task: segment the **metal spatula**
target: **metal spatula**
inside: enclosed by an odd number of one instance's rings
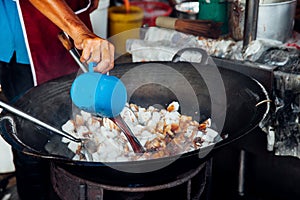
[[[92,157],[91,154],[96,152],[97,150],[97,146],[94,141],[91,140],[87,138],[77,138],[70,134],[66,132],[59,130],[48,124],[34,117],[15,108],[1,101],[0,102],[0,106],[5,109],[15,114],[40,126],[49,130],[58,135],[62,137],[64,137],[70,140],[81,144],[84,148],[85,155],[87,160],[90,161],[91,161]]]

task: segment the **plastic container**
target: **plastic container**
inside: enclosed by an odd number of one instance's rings
[[[218,22],[222,22],[223,24],[221,28],[222,32],[222,34],[224,34],[228,33],[228,4],[227,0],[209,0],[211,1],[203,0],[199,0],[199,10],[198,19],[207,20],[212,20]]]
[[[112,36],[122,32],[125,31],[137,28],[140,28],[142,25],[144,14],[143,10],[140,7],[136,6],[130,6],[130,10],[127,14],[125,6],[113,6],[108,9],[109,28],[109,35]]]
[[[107,34],[108,30],[107,31],[108,23],[108,8],[110,4],[110,1],[108,0],[100,0],[99,3],[98,8],[90,14],[90,15],[92,26],[94,33],[103,38],[107,38]]]
[[[155,1],[133,1],[129,3],[134,6],[137,6],[143,9],[144,12],[143,25],[151,26],[155,26],[155,21],[156,17],[161,16],[169,16],[172,12],[172,7],[167,4],[167,3]]]

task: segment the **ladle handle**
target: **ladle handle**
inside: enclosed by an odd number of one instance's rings
[[[67,133],[61,131],[39,120],[17,109],[1,101],[0,102],[0,106],[13,113],[28,120],[45,128],[52,131],[57,134],[61,136],[69,139],[75,142],[81,142],[81,140]]]
[[[128,140],[132,147],[134,152],[137,153],[144,153],[145,151],[145,150],[141,144],[138,140],[133,134],[130,129],[124,121],[122,117],[119,115],[113,118],[110,118],[123,132]]]
[[[66,49],[67,49],[76,62],[82,70],[84,72],[88,72],[88,66],[87,64],[80,61],[80,55],[76,48],[75,48],[73,44],[70,40],[68,36],[65,32],[62,32],[58,34],[58,38]]]

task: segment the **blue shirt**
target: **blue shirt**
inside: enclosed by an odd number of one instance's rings
[[[14,0],[0,0],[0,61],[6,62],[8,63],[11,59],[14,52],[16,52],[16,58],[18,63],[25,64],[29,64],[29,60],[27,51],[23,34],[16,3]]]

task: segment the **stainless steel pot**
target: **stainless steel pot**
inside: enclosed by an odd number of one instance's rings
[[[277,41],[285,42],[291,37],[294,25],[294,18],[296,9],[297,1],[295,0],[260,0],[259,10],[258,11],[257,38],[279,40]],[[233,39],[242,40],[243,38],[244,25],[245,15],[245,4],[246,0],[234,0],[230,5],[230,18],[229,23]]]
[[[259,8],[258,17],[257,34],[257,38],[266,38],[278,40],[284,42],[286,42],[292,35],[293,28],[294,24],[294,19],[296,8],[297,0],[284,0],[278,1],[278,0],[274,2],[266,1],[261,1]]]

